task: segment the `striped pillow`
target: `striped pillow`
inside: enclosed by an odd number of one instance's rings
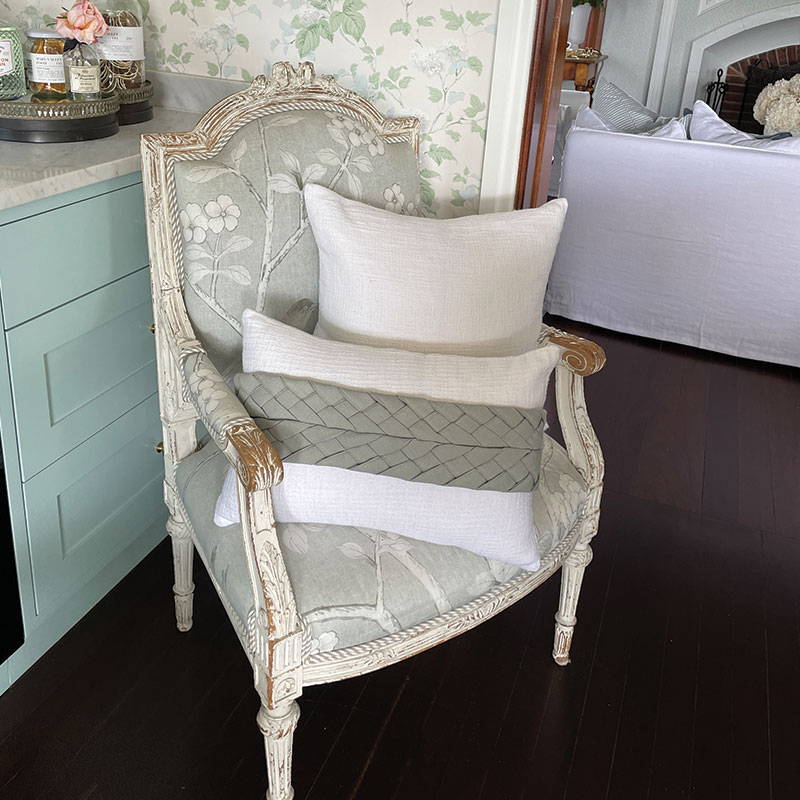
[[[594,93],[592,106],[615,131],[628,133],[642,133],[656,127],[658,116],[612,82],[601,78]]]

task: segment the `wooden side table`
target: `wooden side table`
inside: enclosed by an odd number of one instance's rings
[[[589,92],[590,94],[594,91],[595,81],[602,63],[609,56],[602,54],[587,56],[569,55],[565,56],[563,79],[573,81],[576,90]]]

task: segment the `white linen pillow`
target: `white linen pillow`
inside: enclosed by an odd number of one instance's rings
[[[309,522],[370,527],[441,544],[455,545],[484,556],[534,570],[540,566],[533,512],[533,492],[505,492],[447,487],[331,467],[284,463],[285,480],[272,490],[274,515],[278,522]],[[536,408],[543,406],[550,375],[560,358],[561,349],[551,343],[517,356],[492,358],[418,353],[322,340],[250,310],[243,313],[243,367],[246,372],[271,372],[362,389],[456,402]],[[215,508],[214,523],[221,526],[239,523],[235,472],[230,468]]]
[[[685,126],[681,120],[671,119],[665,123],[641,132],[631,133],[633,135],[640,135],[653,137],[680,140],[684,140],[688,138]],[[612,127],[593,108],[584,108],[578,113],[574,125],[575,129],[585,129],[624,133],[626,131],[619,131]]]
[[[703,101],[697,100],[694,105],[690,126],[690,135],[693,140],[726,144],[764,150],[796,154],[800,154],[800,137],[790,137],[779,139],[760,139],[735,128],[723,120]]]
[[[615,128],[608,123],[594,108],[587,107],[580,110],[577,115],[574,124],[574,128],[579,129],[598,130],[612,132],[617,132]]]
[[[367,346],[322,339],[249,309],[242,315],[243,333],[242,367],[244,372],[270,372],[298,378],[307,378],[363,390],[424,397],[428,399],[523,408],[539,408],[544,405],[549,378],[560,357],[560,347],[550,343],[516,356],[494,357],[455,356]]]
[[[419,352],[502,356],[523,353],[535,347],[540,329],[543,297],[567,209],[567,202],[560,198],[535,209],[440,220],[399,215],[344,198],[322,186],[307,184],[303,190],[309,217],[320,255],[319,319],[315,334],[324,338],[383,347],[396,347]]]
[[[415,482],[382,475],[373,475],[341,468],[284,462],[284,481],[272,488],[273,511],[276,521],[282,523],[299,522],[372,528],[442,545],[457,546],[488,558],[535,571],[540,565],[531,492],[482,491]],[[230,467],[215,509],[214,522],[219,526],[238,524],[239,518],[235,471]]]

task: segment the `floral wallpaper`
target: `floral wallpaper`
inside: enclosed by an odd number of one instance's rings
[[[306,59],[316,62],[319,71],[336,75],[342,84],[371,99],[385,115],[418,115],[423,123],[422,149],[423,204],[428,212],[448,217],[477,211],[494,46],[498,0],[248,0],[152,0],[144,2],[146,42],[150,69],[249,81],[255,73],[269,72],[273,61]],[[0,0],[0,15],[37,27],[62,4],[59,0],[26,5],[24,0]]]

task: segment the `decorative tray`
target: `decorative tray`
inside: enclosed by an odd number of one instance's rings
[[[118,113],[121,101],[117,95],[110,95],[99,100],[83,101],[72,101],[68,100],[49,102],[32,100],[29,95],[13,101],[0,101],[0,140],[40,143],[69,142],[98,139],[114,135],[119,129]]]

